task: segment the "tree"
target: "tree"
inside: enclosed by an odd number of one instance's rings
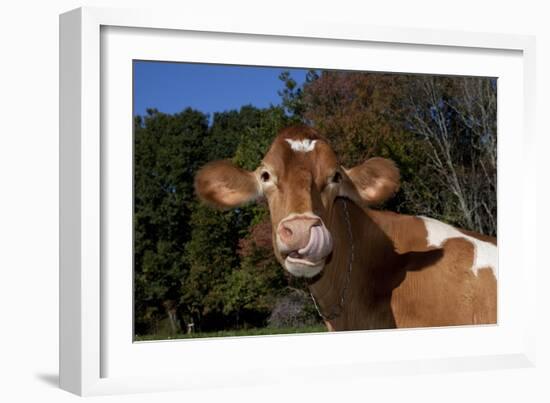
[[[224,323],[219,323],[224,309],[224,292],[229,276],[239,265],[239,258],[236,252],[241,234],[247,228],[250,217],[239,210],[221,211],[214,210],[210,207],[198,204],[195,208],[190,223],[192,230],[191,238],[185,247],[185,261],[189,267],[189,274],[182,280],[180,302],[189,313],[198,329],[203,330],[209,330],[221,327]]]
[[[407,84],[407,78],[401,75],[373,73],[330,71],[323,71],[317,80],[305,84],[303,92],[304,115],[330,142],[340,160],[341,164],[348,168],[360,163],[373,156],[380,156],[393,159],[400,168],[403,184],[413,183],[418,172],[419,160],[423,146],[420,141],[404,127],[402,118],[404,111],[403,100]],[[402,191],[385,204],[385,208],[404,213],[410,212],[410,201],[407,193]]]
[[[136,333],[147,333],[156,319],[165,315],[163,303],[167,300],[177,299],[181,281],[188,269],[183,260],[183,245],[189,240],[191,231],[187,224],[191,217],[192,206],[195,202],[193,191],[193,180],[195,171],[207,160],[202,146],[208,127],[206,116],[199,112],[188,109],[172,116],[153,110],[148,110],[146,117],[136,117],[134,128],[134,257]]]
[[[451,77],[324,71],[315,81],[305,84],[301,97],[301,108],[306,119],[312,122],[331,143],[344,166],[350,167],[372,156],[381,156],[393,159],[401,169],[402,190],[384,207],[403,213],[432,216],[464,228],[491,235],[496,235],[496,84],[488,78]]]
[[[278,94],[281,98],[282,107],[287,115],[293,123],[309,123],[304,115],[305,107],[303,96],[303,86],[299,86],[297,82],[292,77],[289,71],[284,71],[279,75],[279,79],[284,83],[284,88],[278,91]],[[304,85],[307,85],[315,80],[319,77],[319,73],[315,70],[309,70],[306,76],[306,79]]]
[[[180,303],[192,315],[194,323],[203,330],[218,330],[227,325],[238,326],[248,319],[256,324],[264,323],[268,315],[273,293],[277,293],[281,285],[280,281],[281,271],[270,250],[254,245],[239,254],[239,245],[253,233],[256,226],[269,221],[267,207],[261,204],[254,204],[227,211],[219,211],[196,202],[190,223],[192,230],[190,239],[185,248],[185,261],[189,268],[189,275],[182,281]],[[250,171],[257,167],[278,131],[289,123],[289,119],[280,107],[261,109],[247,106],[238,111],[232,111],[216,114],[205,144],[215,144],[213,148],[209,147],[209,160],[222,159],[231,155],[234,163]],[[220,139],[226,137],[228,133],[223,147]]]
[[[496,150],[496,85],[490,78],[475,78],[471,77],[455,78],[425,76],[414,80],[408,99],[409,112],[406,116],[407,123],[411,130],[423,139],[427,146],[426,165],[440,184],[451,196],[442,211],[435,212],[441,217],[468,229],[496,236]]]

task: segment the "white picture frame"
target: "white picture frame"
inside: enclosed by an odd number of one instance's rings
[[[124,10],[97,8],[81,8],[60,15],[60,384],[62,388],[80,395],[127,393],[282,382],[301,382],[305,379],[333,379],[336,371],[339,379],[383,373],[390,374],[526,367],[534,365],[535,242],[526,235],[535,233],[535,209],[528,208],[529,192],[520,191],[502,206],[503,189],[535,187],[534,177],[515,174],[508,155],[511,149],[523,162],[525,171],[535,170],[534,139],[535,41],[529,36],[351,25],[342,23],[300,20],[283,25],[268,20],[208,19],[164,10]],[[147,42],[155,44],[155,58],[172,60],[171,52],[183,35],[190,35],[211,50],[212,55],[195,53],[191,61],[273,65],[273,55],[282,46],[293,59],[283,61],[288,67],[324,67],[312,50],[309,60],[317,60],[314,66],[304,64],[303,51],[319,46],[329,47],[334,52],[376,52],[378,64],[368,64],[373,70],[416,72],[428,72],[414,59],[406,66],[399,56],[417,51],[433,62],[433,73],[474,74],[496,69],[505,77],[504,94],[514,99],[503,99],[499,89],[499,167],[499,254],[502,264],[519,267],[517,272],[507,271],[499,279],[499,311],[503,305],[502,295],[514,296],[517,306],[512,307],[505,304],[497,326],[378,332],[345,332],[337,334],[254,337],[174,342],[132,343],[127,324],[132,318],[120,319],[131,303],[131,286],[128,282],[128,259],[119,278],[106,269],[111,258],[107,234],[114,216],[106,213],[113,208],[125,209],[124,205],[112,207],[109,195],[117,189],[111,185],[120,174],[122,188],[128,185],[128,171],[115,171],[109,160],[114,153],[123,158],[122,166],[128,167],[128,137],[121,136],[121,143],[113,143],[109,134],[115,126],[126,134],[132,126],[127,81],[105,79],[126,70],[128,58],[148,58],[126,42],[139,35],[144,50]],[[272,48],[274,52],[258,51],[245,55],[235,42],[225,54],[216,42],[230,40]],[[291,357],[280,360],[282,344],[287,351],[300,351],[309,359],[306,366]],[[365,345],[377,343],[378,357],[372,348],[368,357],[353,353],[353,346]],[[406,350],[385,348],[399,338],[418,352],[408,355]],[[131,221],[123,220],[116,225],[127,237]],[[518,136],[500,137],[501,122],[507,130],[519,132]],[[317,361],[312,350],[321,347],[330,352]],[[187,364],[183,365],[174,357],[187,350]],[[155,359],[162,364],[162,370],[148,371]],[[446,340],[438,348],[429,350],[437,339]],[[455,63],[470,54],[472,63]],[[349,63],[346,67],[360,69],[364,65]],[[185,369],[189,362],[194,362],[192,374]],[[228,359],[238,364],[223,365]],[[440,52],[443,57],[435,57],[432,52]],[[457,347],[444,347],[454,341]]]

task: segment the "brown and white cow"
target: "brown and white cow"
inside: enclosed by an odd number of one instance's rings
[[[310,291],[329,330],[346,330],[479,324],[496,323],[497,250],[494,238],[458,229],[431,218],[404,215],[368,208],[392,197],[399,187],[399,171],[391,160],[374,157],[351,169],[343,168],[326,140],[309,126],[296,126],[281,130],[258,168],[253,173],[237,167],[227,161],[218,161],[207,164],[198,172],[195,183],[197,193],[202,200],[219,208],[231,208],[265,197],[269,206],[273,232],[273,250],[280,264],[293,275],[308,278]]]

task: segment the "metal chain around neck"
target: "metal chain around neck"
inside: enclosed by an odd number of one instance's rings
[[[343,308],[347,291],[349,287],[351,276],[352,269],[354,258],[354,246],[351,225],[346,199],[342,199],[344,204],[344,209],[345,215],[348,231],[348,235],[351,247],[350,250],[350,254],[347,275],[344,286],[341,292],[339,301],[337,306],[334,306],[328,315],[324,315],[321,310],[313,294],[310,289],[310,295],[312,299],[316,309],[319,315],[323,320],[328,321],[336,318],[342,314]]]

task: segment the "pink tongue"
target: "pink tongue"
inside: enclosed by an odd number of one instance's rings
[[[308,244],[303,248],[297,251],[298,253],[308,260],[313,262],[317,262],[325,257],[331,252],[332,248],[332,239],[330,234],[324,225],[311,227],[310,234],[310,238]]]

